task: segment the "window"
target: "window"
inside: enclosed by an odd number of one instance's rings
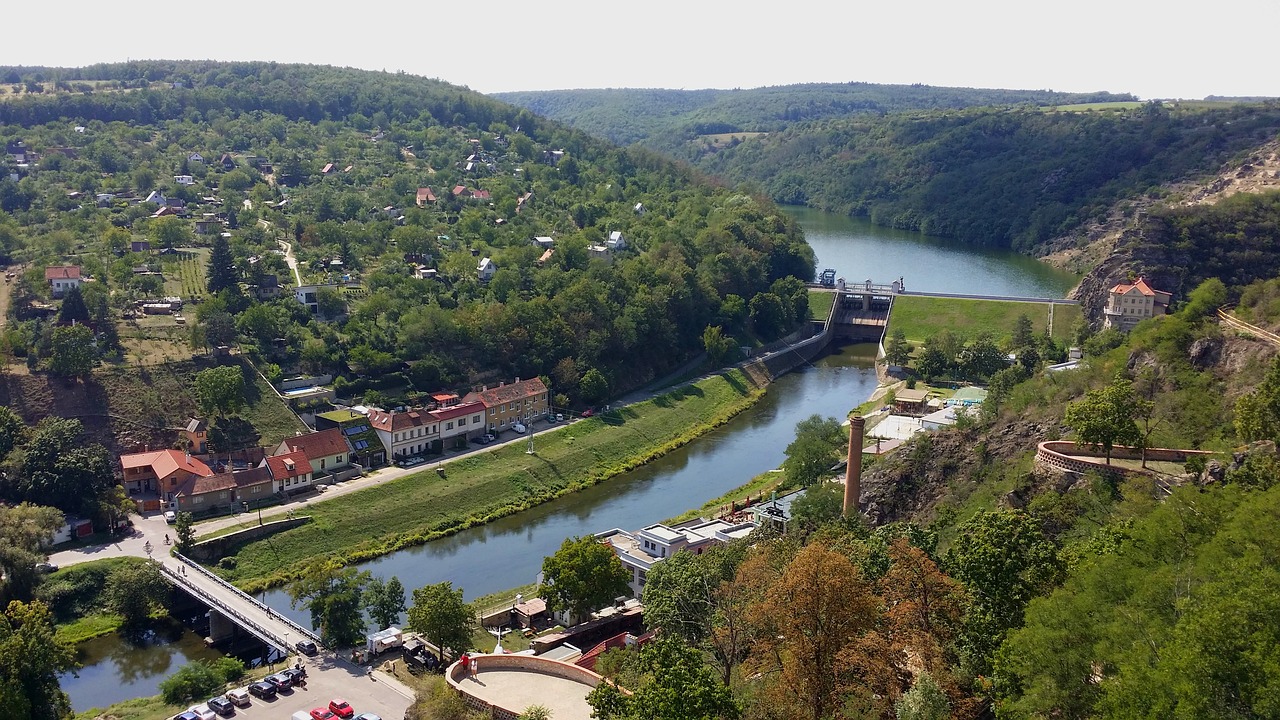
[[[496,415],[498,409],[494,408],[489,408],[489,412],[490,416],[492,416]]]
[[[204,499],[202,496],[195,496],[191,498],[191,503],[194,505],[198,505],[203,503]]]
[[[338,463],[342,463],[344,459],[342,454],[336,456],[336,462]]]
[[[447,422],[445,426],[445,431],[451,430],[455,427],[453,422]]]
[[[321,459],[321,469],[324,469],[326,465],[326,461],[325,459]]]
[[[507,410],[507,403],[506,405],[505,403],[501,405],[501,411],[505,413]]]

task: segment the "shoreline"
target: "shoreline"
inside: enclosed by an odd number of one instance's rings
[[[367,543],[365,549],[357,545],[347,552],[336,553],[329,555],[345,566],[366,562],[403,549],[419,546],[526,510],[575,492],[600,484],[664,456],[724,425],[759,402],[772,382],[752,382],[741,369],[732,368],[674,388],[653,397],[657,399],[709,380],[723,379],[725,383],[734,383],[728,376],[737,371],[752,387],[725,412],[720,412],[710,419],[690,427],[696,432],[685,432],[666,442],[652,447],[603,470],[588,470],[583,477],[559,487],[536,492],[522,499],[486,511],[483,507],[472,516],[439,521],[430,529],[420,528],[401,532]],[[277,588],[297,578],[297,569],[252,577],[232,579],[232,583],[251,595]],[[405,482],[428,472],[428,470],[399,479]],[[215,564],[205,566],[216,572],[219,567]]]

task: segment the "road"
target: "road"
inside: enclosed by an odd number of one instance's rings
[[[302,284],[296,258],[292,250],[292,244],[282,240],[276,240],[284,251],[285,261],[295,277],[295,286],[301,287]]]

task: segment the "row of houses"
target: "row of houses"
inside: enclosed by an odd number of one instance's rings
[[[177,511],[210,512],[231,509],[244,502],[253,505],[275,496],[285,496],[357,474],[359,467],[369,468],[415,456],[442,452],[447,447],[463,447],[472,439],[544,417],[549,409],[549,391],[540,379],[534,378],[472,392],[459,399],[456,395],[441,396],[445,403],[434,409],[382,410],[337,410],[316,416],[317,431],[289,438],[263,452],[260,460],[239,469],[216,470],[200,457],[208,449],[207,424],[195,418],[180,433],[195,453],[169,449],[126,454],[120,457],[123,487],[132,495],[157,495],[164,506]]]

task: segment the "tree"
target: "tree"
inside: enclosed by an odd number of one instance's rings
[[[885,347],[885,360],[888,364],[898,366],[905,366],[909,363],[911,355],[911,348],[907,341],[904,330],[896,329],[891,336]]]
[[[228,683],[239,679],[244,676],[246,668],[243,662],[233,657],[223,657],[213,661],[196,660],[185,665],[170,677],[160,682],[159,688],[165,701],[171,704],[182,704],[208,697]]]
[[[734,342],[732,338],[726,337],[721,326],[707,326],[702,335],[702,343],[712,366],[719,367],[734,349]]]
[[[1025,313],[1019,315],[1016,321],[1010,341],[1010,345],[1011,349],[1018,349],[1034,345],[1035,339],[1033,325],[1029,317]]]
[[[219,414],[230,415],[245,405],[245,387],[242,369],[236,365],[227,365],[203,370],[196,374],[194,381],[194,392],[199,410],[208,415]]]
[[[1102,448],[1106,455],[1106,463],[1110,464],[1111,452],[1116,443],[1138,445],[1143,440],[1135,419],[1145,413],[1145,401],[1138,400],[1134,394],[1132,383],[1119,375],[1109,385],[1101,389],[1089,391],[1083,399],[1069,404],[1065,411],[1064,422],[1075,431],[1078,443]]]
[[[829,417],[825,418],[815,414],[797,424],[795,438],[785,449],[786,458],[783,467],[788,483],[793,486],[808,487],[832,466],[836,460],[840,446],[847,438],[838,420]]]
[[[63,514],[56,509],[24,503],[12,507],[0,505],[0,602],[30,599],[37,583],[35,565],[43,559],[42,548],[52,541],[54,534],[63,521]]]
[[[346,302],[344,296],[337,288],[323,287],[318,289],[316,293],[317,309],[320,315],[327,318],[336,318],[346,312]]]
[[[599,720],[684,720],[693,718],[709,720],[732,720],[741,714],[729,688],[719,683],[713,671],[706,666],[701,653],[672,636],[658,636],[643,647],[639,654],[639,668],[644,675],[631,695],[624,695],[612,682],[600,682],[586,698],[593,709],[593,717]]]
[[[59,323],[65,325],[78,324],[87,324],[90,320],[90,314],[82,293],[79,287],[73,287],[65,293],[62,305],[59,310]]]
[[[216,295],[225,289],[239,291],[239,274],[227,239],[220,234],[214,237],[207,267],[207,289],[211,295]]]
[[[0,405],[0,460],[4,459],[11,450],[25,442],[29,431],[24,421],[8,406]]]
[[[235,320],[229,312],[212,312],[200,325],[203,330],[203,342],[208,347],[216,348],[220,346],[228,346],[235,342],[236,336]]]
[[[787,566],[780,578],[765,591],[763,599],[752,607],[751,616],[757,640],[749,659],[751,670],[771,678],[761,700],[778,709],[791,708],[784,716],[803,717],[819,720],[838,714],[849,665],[843,657],[859,638],[872,630],[879,619],[879,602],[859,569],[846,556],[819,543],[813,543],[801,549]]]
[[[165,216],[152,221],[149,226],[149,233],[162,247],[168,249],[187,244],[191,236],[185,221],[175,216]]]
[[[191,512],[184,511],[176,513],[175,522],[175,528],[176,548],[178,552],[185,555],[189,554],[194,544],[196,533],[194,526],[194,518]]]
[[[394,576],[385,582],[378,578],[374,578],[370,580],[365,590],[364,599],[366,610],[378,628],[388,628],[398,624],[401,614],[405,612],[405,590],[398,578]]]
[[[1001,351],[990,334],[984,332],[971,342],[964,346],[959,355],[959,361],[962,372],[967,376],[974,379],[985,379],[1007,366],[1006,354]]]
[[[1008,631],[1022,624],[1024,610],[1031,599],[1049,590],[1056,582],[1060,569],[1056,549],[1044,536],[1037,521],[1025,512],[1000,510],[980,513],[959,525],[954,542],[946,556],[946,566],[952,576],[964,584],[972,600],[962,638],[963,647],[975,671],[985,673],[992,654]]]
[[[604,374],[596,368],[591,368],[584,373],[579,383],[579,393],[582,401],[589,404],[595,404],[605,399],[609,392],[609,383]]]
[[[158,563],[150,561],[120,565],[110,572],[103,591],[108,609],[122,617],[125,627],[137,628],[149,621],[152,612],[160,606],[168,596],[170,588],[161,571]]]
[[[455,655],[471,647],[472,637],[477,628],[476,613],[470,605],[464,602],[462,589],[453,589],[451,582],[446,581],[416,589],[413,594],[413,605],[408,611],[408,625],[411,630],[421,633],[426,640],[438,647],[441,662],[445,660],[445,648],[451,649]]]
[[[1240,397],[1235,404],[1235,418],[1234,423],[1237,434],[1242,441],[1249,442],[1280,439],[1280,358],[1276,358],[1268,370],[1260,384],[1251,392]]]
[[[844,493],[842,484],[837,482],[821,482],[811,485],[804,495],[794,500],[791,507],[791,522],[789,527],[806,532],[811,532],[821,526],[836,520],[842,516]]]
[[[115,483],[112,467],[112,459],[104,447],[96,443],[86,443],[83,437],[83,425],[77,420],[46,416],[32,431],[24,444],[10,453],[6,461],[5,471],[0,479],[0,496],[13,502],[25,501],[37,504],[56,507],[66,512],[84,515],[96,515],[102,501]]]
[[[333,565],[325,558],[311,564],[289,588],[292,603],[295,608],[300,604],[310,611],[312,628],[320,630],[322,644],[337,647],[355,645],[364,639],[366,623],[362,610],[362,597],[364,587],[371,577],[370,573],[358,571],[354,568],[343,568]]]
[[[897,720],[948,720],[951,716],[951,706],[947,696],[928,672],[921,672],[910,689],[898,701],[895,706],[895,713]]]
[[[630,593],[629,584],[632,575],[623,565],[609,544],[601,542],[592,535],[566,539],[555,554],[545,558],[542,567],[544,579],[538,593],[547,600],[550,609],[568,612],[575,622],[580,622],[591,611],[610,603],[616,598]]]
[[[53,617],[48,606],[39,602],[26,603],[14,601],[8,604],[0,618],[0,697],[6,717],[36,720],[58,720],[72,716],[70,700],[60,687],[58,675],[76,667],[76,654],[74,646],[58,638],[55,632]]]
[[[52,374],[65,377],[84,377],[89,375],[97,361],[94,345],[94,336],[91,330],[83,325],[56,327],[52,335],[51,350],[48,365],[49,370]]]
[[[772,341],[784,335],[791,323],[790,310],[784,300],[771,292],[763,292],[754,296],[749,303],[751,324],[756,334],[765,341]]]

